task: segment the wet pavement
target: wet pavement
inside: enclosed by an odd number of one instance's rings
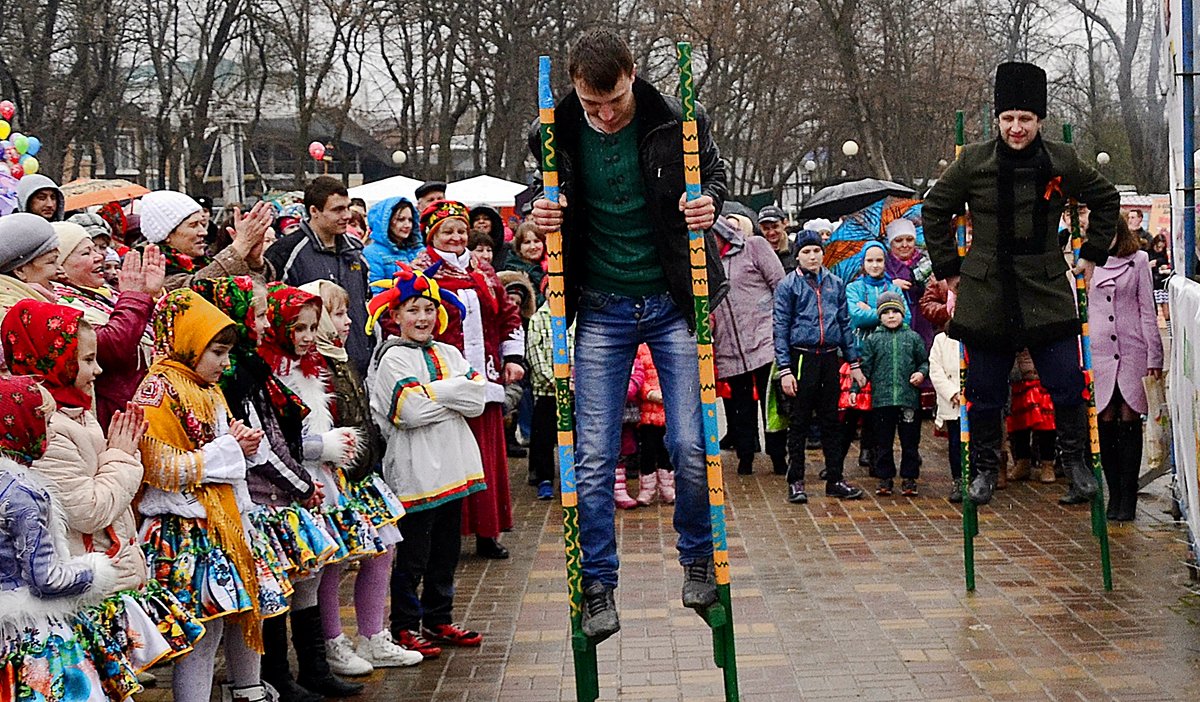
[[[1110,526],[1115,589],[1105,593],[1087,510],[1056,505],[1064,484],[1013,483],[982,511],[976,547],[977,591],[964,591],[961,522],[958,510],[943,498],[950,487],[943,440],[933,437],[927,424],[922,450],[925,462],[920,498],[875,497],[844,503],[822,497],[817,489],[806,507],[786,504],[783,483],[761,455],[753,476],[737,476],[733,455],[725,454],[729,528],[741,698],[748,701],[855,700],[1200,700],[1200,601],[1192,596],[1184,531],[1170,521],[1163,478],[1143,493],[1136,523]],[[569,647],[561,519],[557,502],[538,502],[524,482],[525,461],[512,461],[515,530],[502,539],[513,555],[507,562],[478,559],[467,544],[459,577],[456,619],[486,635],[482,648],[452,650],[415,668],[375,671],[361,700],[515,701],[575,700]],[[723,700],[721,676],[712,662],[710,636],[704,622],[678,602],[682,572],[676,562],[670,507],[651,506],[617,514],[623,581],[617,592],[623,630],[598,648],[602,700]],[[852,449],[847,464],[850,480],[872,488]],[[169,672],[162,671],[160,686],[139,699],[169,700]],[[348,633],[353,633],[353,609],[343,609]]]

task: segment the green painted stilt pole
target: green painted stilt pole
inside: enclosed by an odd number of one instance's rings
[[[961,477],[964,567],[967,592],[974,592],[975,586],[974,540],[978,533],[978,507],[969,499],[968,488],[971,478],[969,409],[965,396],[967,380],[968,359],[965,345],[960,344],[960,403],[959,407],[961,450]],[[966,215],[957,217],[957,230],[958,252],[960,257],[966,256],[968,247],[967,238]],[[957,111],[955,136],[956,142],[955,154],[957,159],[965,144],[964,111]]]
[[[723,671],[726,702],[739,700],[733,621],[730,592],[730,568],[727,544],[724,504],[725,500],[719,444],[716,405],[716,387],[709,308],[707,266],[704,232],[693,230],[688,233],[696,322],[696,339],[698,355],[703,423],[706,448],[706,461],[718,602],[705,612],[704,617],[713,632],[714,660]],[[680,93],[683,109],[682,139],[686,193],[689,200],[701,197],[701,180],[694,83],[691,63],[692,49],[689,42],[678,42],[677,46],[680,77]]]
[[[1088,295],[1087,285],[1082,272],[1076,272],[1075,277],[1079,314],[1082,327],[1080,349],[1082,365],[1085,378],[1085,392],[1088,408],[1088,418],[1090,439],[1089,443],[1091,466],[1099,487],[1091,502],[1092,530],[1100,545],[1102,574],[1105,591],[1113,590],[1107,523],[1104,505],[1104,489],[1105,481],[1102,471],[1099,447],[1097,407],[1095,402],[1094,375],[1090,342]],[[1069,208],[1072,247],[1076,264],[1080,263],[1080,251],[1082,239],[1077,202],[1071,198]],[[1073,130],[1071,124],[1063,124],[1064,143],[1073,144]]]
[[[570,383],[570,355],[568,350],[561,232],[555,231],[546,236],[549,277],[547,295],[550,303],[558,437],[558,450],[571,628],[571,646],[574,663],[576,698],[579,702],[593,702],[600,696],[595,643],[582,632],[582,599],[581,553],[574,455],[574,405]],[[541,168],[546,199],[556,203],[559,199],[556,143],[554,136],[554,104],[550,76],[550,57],[542,56],[539,61],[539,112],[542,154]]]

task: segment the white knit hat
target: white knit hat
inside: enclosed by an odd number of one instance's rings
[[[886,239],[889,247],[896,237],[907,235],[916,237],[916,227],[913,221],[906,218],[899,218],[889,223],[886,228]]]
[[[149,193],[141,199],[140,220],[142,234],[149,243],[156,244],[165,240],[172,231],[191,215],[202,210],[200,204],[188,195],[175,191],[163,190]]]

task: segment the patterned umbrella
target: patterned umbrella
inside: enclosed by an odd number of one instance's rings
[[[912,220],[916,226],[918,247],[924,248],[921,212],[922,205],[920,200],[891,197],[886,197],[844,218],[839,226],[833,232],[825,250],[824,265],[848,283],[861,272],[863,246],[869,241],[874,240],[886,243],[885,231],[888,224],[897,219],[904,218]]]

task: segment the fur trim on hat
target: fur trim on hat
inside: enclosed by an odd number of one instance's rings
[[[520,307],[520,313],[523,319],[529,319],[536,311],[536,299],[532,283],[528,275],[518,271],[500,271],[497,275],[507,292],[510,287],[519,287],[523,292],[522,301]]]

